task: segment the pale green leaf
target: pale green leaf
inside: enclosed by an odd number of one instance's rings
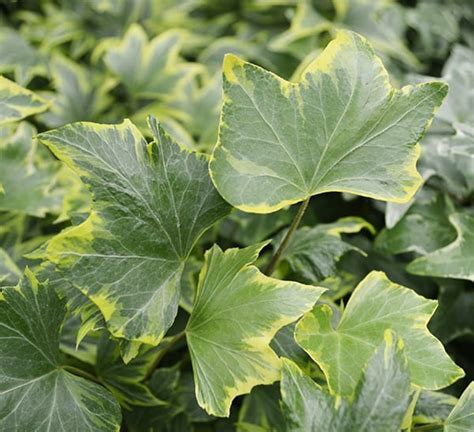
[[[393,340],[394,335],[388,330],[376,352],[371,354],[366,367],[361,373],[353,401],[343,398],[332,396],[320,388],[312,379],[307,376],[292,362],[285,359],[283,367],[281,389],[284,410],[287,420],[288,431],[300,432],[313,431],[336,432],[352,432],[356,431],[373,432],[398,432],[411,400],[410,393],[410,376],[402,348],[404,343],[400,340]]]
[[[44,100],[32,92],[1,76],[0,77],[0,125],[20,120],[24,118],[41,112],[47,109],[48,103]]]
[[[408,265],[407,269],[410,273],[422,275],[441,277],[447,277],[474,281],[474,217],[466,212],[464,213],[455,213],[448,218],[457,231],[457,236],[456,240],[447,246],[415,260]]]
[[[327,305],[317,306],[298,323],[295,335],[297,342],[302,346],[325,373],[331,392],[347,396],[352,393],[372,352],[382,341],[385,329],[394,330],[403,340],[412,382],[416,386],[427,389],[437,389],[445,387],[463,376],[463,371],[449,358],[440,342],[428,331],[426,326],[436,307],[436,302],[419,296],[412,290],[393,283],[381,272],[373,271],[356,287],[337,325],[332,325],[333,310]]]
[[[474,429],[474,382],[471,382],[465,391],[464,391],[455,407],[446,420],[444,428],[444,432],[472,432]]]
[[[177,311],[179,296],[179,282],[184,264],[194,244],[203,232],[228,212],[229,208],[215,190],[209,178],[206,158],[181,148],[151,119],[155,142],[148,145],[134,125],[127,121],[119,125],[101,125],[89,123],[78,123],[38,135],[40,140],[48,146],[58,158],[71,167],[89,187],[94,197],[91,214],[86,221],[59,234],[49,242],[45,251],[46,258],[54,264],[62,276],[97,305],[106,321],[110,332],[116,337],[157,345],[174,320]]]
[[[3,291],[3,298],[0,302],[0,338],[2,349],[0,353],[0,429],[6,431],[85,431],[119,431],[121,418],[119,405],[103,387],[72,374],[63,369],[60,364],[59,345],[60,330],[66,314],[64,302],[59,299],[54,291],[46,286],[41,286],[29,271],[16,288],[10,288]]]
[[[164,32],[150,41],[145,32],[138,24],[132,24],[122,40],[115,43],[108,48],[104,60],[107,66],[119,79],[133,96],[140,97],[156,97],[165,98],[171,96],[177,91],[178,87],[197,71],[196,66],[190,63],[185,63],[179,60],[180,38],[180,32],[175,30]]]
[[[416,163],[419,153],[418,141],[423,135],[436,109],[441,104],[448,87],[439,81],[396,90],[390,85],[387,72],[367,41],[355,33],[341,31],[318,58],[308,66],[302,80],[296,84],[285,81],[269,72],[232,56],[227,56],[224,63],[224,103],[220,127],[219,140],[210,163],[211,174],[216,187],[226,200],[242,210],[257,213],[268,213],[324,192],[347,192],[388,201],[405,202],[412,197],[420,185],[422,179],[416,170]]]
[[[278,357],[269,345],[273,337],[280,328],[294,321],[311,308],[323,291],[323,289],[293,282],[283,281],[264,276],[253,264],[264,244],[260,244],[241,249],[230,249],[224,252],[216,245],[206,253],[206,261],[201,273],[194,307],[186,330],[186,334],[196,382],[196,394],[199,405],[211,414],[219,416],[228,416],[232,401],[236,396],[247,393],[255,386],[261,384],[269,384],[279,379],[280,361]]]
[[[16,285],[18,281],[21,276],[20,270],[16,264],[7,252],[2,248],[0,248],[0,286],[12,286]]]

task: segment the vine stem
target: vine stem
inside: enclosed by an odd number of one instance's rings
[[[271,260],[266,269],[265,273],[269,276],[274,272],[279,261],[283,253],[287,247],[294,233],[299,225],[306,210],[309,204],[310,198],[309,198],[302,202],[295,217],[292,222],[284,238],[279,247],[273,256]]]
[[[157,356],[153,362],[148,369],[145,375],[144,380],[146,380],[150,378],[156,368],[158,364],[161,360],[178,341],[182,339],[185,335],[185,331],[183,330],[171,338],[168,343],[157,355]]]
[[[63,365],[62,368],[63,369],[75,375],[80,376],[89,380],[102,384],[101,380],[97,377],[79,368],[69,365]]]

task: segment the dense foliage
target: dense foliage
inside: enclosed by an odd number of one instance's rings
[[[241,432],[284,431],[474,431],[474,187],[474,10],[471,0],[228,0],[25,0],[0,2],[0,422],[0,431],[237,431]]]

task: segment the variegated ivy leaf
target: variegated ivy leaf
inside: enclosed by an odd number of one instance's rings
[[[444,432],[471,432],[474,428],[474,382],[471,382],[461,396],[458,402],[446,420],[444,426]]]
[[[41,112],[47,109],[48,103],[34,93],[1,76],[0,77],[0,125],[20,120],[24,118]]]
[[[384,331],[388,329],[395,331],[403,340],[412,382],[416,386],[427,389],[437,389],[445,387],[463,376],[463,371],[453,363],[441,344],[428,330],[426,326],[436,307],[436,301],[426,299],[418,295],[412,290],[393,283],[381,272],[373,271],[356,287],[337,325],[333,324],[333,310],[327,305],[317,306],[300,321],[296,327],[295,337],[300,346],[313,358],[323,371],[327,378],[330,392],[348,396],[354,391],[363,369],[373,351],[383,339]]]
[[[334,35],[338,29],[346,29],[357,32],[366,37],[379,53],[401,61],[412,68],[418,68],[421,64],[407,46],[404,36],[406,29],[405,20],[401,6],[393,3],[381,0],[332,0],[336,13],[333,20],[326,19],[317,8],[317,3],[310,0],[300,0],[298,4],[289,29],[276,37],[271,44],[272,49],[279,51],[287,51],[300,58],[321,46],[321,35],[326,32]]]
[[[0,248],[0,286],[15,286],[22,274],[16,264],[7,252],[2,248]]]
[[[212,178],[219,192],[233,205],[245,211],[259,213],[268,213],[324,192],[347,192],[388,201],[405,202],[413,196],[422,181],[415,167],[419,152],[418,142],[447,92],[447,85],[435,82],[395,89],[391,85],[386,71],[370,45],[362,36],[342,30],[318,58],[308,66],[302,80],[297,83],[287,82],[267,71],[229,55],[224,61],[224,103],[218,142],[214,150],[210,165]]]
[[[454,207],[448,196],[438,194],[416,200],[399,222],[392,229],[384,229],[378,236],[375,242],[376,248],[385,253],[392,254],[398,254],[408,252],[416,252],[422,254],[426,254],[449,244],[456,238],[456,231],[449,221],[449,215],[455,211]]]
[[[63,231],[50,241],[44,252],[47,259],[55,265],[61,276],[78,289],[97,305],[106,321],[110,332],[116,337],[156,345],[173,322],[177,311],[179,296],[179,283],[184,264],[194,244],[203,232],[228,212],[229,208],[214,188],[209,177],[206,158],[183,149],[166,134],[152,117],[150,122],[156,141],[148,144],[133,124],[127,121],[119,125],[101,125],[90,123],[78,123],[38,135],[39,139],[51,149],[56,156],[78,173],[91,190],[94,198],[91,215],[82,224]]]
[[[55,291],[46,286],[39,285],[33,274],[28,271],[16,288],[8,288],[3,291],[0,300],[0,342],[2,348],[0,352],[0,430],[43,431],[118,431],[121,423],[121,415],[119,406],[110,393],[100,386],[70,373],[65,370],[60,364],[59,342],[60,332],[66,313],[65,303],[57,297]]]
[[[206,253],[205,264],[201,272],[194,307],[186,331],[187,340],[192,362],[196,384],[196,396],[199,404],[210,414],[218,416],[228,416],[232,401],[236,396],[247,393],[255,386],[261,384],[269,384],[279,379],[280,361],[278,357],[269,345],[273,337],[280,328],[294,321],[312,307],[324,289],[292,282],[283,281],[264,276],[253,264],[264,244],[259,244],[242,249],[230,249],[224,252],[216,245]]]
[[[474,281],[474,217],[466,212],[453,214],[448,218],[457,231],[457,236],[456,240],[445,247],[435,251],[410,263],[406,269],[411,273],[421,275],[452,278]]]
[[[61,56],[55,56],[50,65],[52,78],[56,92],[45,92],[42,95],[52,101],[51,109],[40,117],[40,120],[46,124],[49,128],[53,128],[77,121],[96,120],[104,111],[110,105],[111,99],[108,94],[114,84],[114,80],[110,79],[106,79],[102,76],[93,73],[82,66],[67,59]]]
[[[356,233],[365,228],[374,233],[375,231],[372,225],[361,218],[355,217],[348,217],[329,224],[321,224],[311,228],[307,227],[300,228],[295,232],[281,258],[287,261],[290,266],[291,270],[300,276],[306,281],[311,283],[318,281],[334,274],[336,270],[336,265],[340,258],[346,253],[352,250],[364,253],[359,249],[341,239],[341,234],[350,233]],[[282,241],[284,232],[275,241],[274,248],[278,248],[279,243]]]
[[[7,72],[13,72],[15,81],[22,85],[27,85],[32,78],[37,75],[46,76],[46,63],[44,57],[32,46],[23,38],[21,34],[13,29],[6,26],[2,23],[0,30],[0,73]]]
[[[107,50],[104,60],[107,66],[119,79],[134,97],[155,97],[166,98],[175,93],[180,83],[196,72],[196,65],[179,61],[180,33],[174,29],[163,33],[149,41],[145,32],[137,23],[129,28],[122,41],[110,46]]]
[[[291,360],[283,359],[283,365],[281,388],[283,407],[287,422],[287,430],[294,432],[318,431],[331,432],[352,432],[356,431],[373,432],[398,432],[410,403],[410,376],[403,350],[403,340],[396,341],[392,332],[386,331],[383,340],[375,352],[371,354],[366,367],[361,371],[353,401],[337,396],[332,396],[319,387],[310,377],[305,375]]]
[[[36,131],[30,124],[22,121],[12,136],[0,141],[0,183],[2,190],[0,194],[0,211],[10,211],[20,214],[26,214],[38,217],[43,217],[48,213],[60,213],[62,198],[56,188],[56,177],[60,167],[57,161],[52,157],[42,160],[38,155],[37,142],[32,138]]]
[[[416,425],[418,424],[439,423],[443,422],[448,416],[456,404],[457,402],[457,398],[446,393],[431,391],[421,391],[418,397],[413,414],[413,424]]]

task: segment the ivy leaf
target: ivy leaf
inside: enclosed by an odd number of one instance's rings
[[[400,339],[396,341],[392,332],[386,330],[384,340],[371,357],[358,383],[353,401],[326,393],[310,378],[304,374],[291,360],[283,359],[283,365],[281,388],[283,409],[287,419],[288,431],[313,431],[342,432],[365,431],[399,431],[402,421],[410,403],[410,377],[406,360],[403,354],[403,343]]]
[[[62,56],[55,56],[51,62],[51,74],[56,92],[46,92],[42,95],[52,101],[51,109],[40,117],[40,120],[44,122],[48,127],[53,128],[77,121],[93,120],[98,118],[105,109],[107,109],[111,102],[109,93],[114,83],[112,79],[106,79],[102,76],[93,73],[78,64],[73,62]]]
[[[39,75],[43,76],[46,75],[46,64],[42,55],[23,38],[20,33],[3,25],[0,31],[0,72],[13,72],[15,80],[22,85],[27,85],[34,76]]]
[[[344,395],[351,395],[372,352],[382,341],[385,329],[394,330],[403,340],[412,382],[416,386],[427,389],[437,389],[445,387],[463,376],[463,371],[449,358],[440,342],[427,330],[426,325],[436,307],[436,301],[426,299],[418,295],[412,290],[393,283],[381,272],[373,271],[356,287],[337,326],[333,327],[332,318],[332,309],[327,305],[318,305],[300,321],[296,327],[295,337],[300,346],[313,358],[323,371],[327,378],[330,392]]]
[[[458,399],[453,396],[442,392],[425,391],[421,391],[416,404],[413,416],[413,423],[416,424],[439,423],[444,422],[456,404]]]
[[[397,224],[392,229],[385,229],[380,233],[375,242],[375,247],[384,253],[393,254],[398,254],[408,252],[416,252],[421,254],[425,254],[438,249],[452,242],[456,237],[456,231],[449,220],[449,215],[455,211],[454,207],[450,199],[442,194],[437,194],[425,199],[416,200],[407,212]]]
[[[19,269],[16,264],[7,252],[2,248],[0,248],[0,286],[12,286],[16,284],[21,276],[21,273]]]
[[[340,258],[346,253],[353,250],[363,253],[360,249],[346,242],[341,239],[341,234],[346,233],[356,233],[365,228],[374,233],[375,231],[372,225],[361,218],[355,217],[348,217],[329,224],[321,224],[311,228],[305,227],[298,229],[291,239],[281,259],[286,260],[293,272],[303,277],[306,282],[312,283],[320,280],[332,275],[336,272],[336,265]],[[275,241],[274,248],[277,249],[280,242],[282,241],[284,232]]]
[[[18,85],[0,75],[0,125],[20,120],[24,118],[41,112],[47,109],[48,103],[29,90]]]
[[[57,173],[59,169],[58,163],[52,157],[47,160],[41,160],[37,153],[37,142],[32,138],[36,131],[30,124],[24,122],[19,124],[15,133],[4,142],[0,142],[0,185],[3,190],[0,191],[0,210],[14,212],[18,214],[26,214],[38,217],[43,217],[48,213],[59,213],[61,206],[61,197],[58,190],[55,190]]]
[[[302,80],[296,84],[285,81],[271,73],[228,54],[224,62],[224,103],[218,141],[210,165],[211,175],[218,190],[227,201],[242,210],[257,213],[268,213],[324,192],[347,192],[387,201],[407,202],[421,185],[421,178],[415,168],[420,149],[417,144],[447,92],[447,86],[439,82],[426,83],[397,90],[390,85],[387,72],[367,41],[355,33],[341,31],[316,60],[308,66]]]
[[[255,386],[261,384],[269,384],[279,379],[280,361],[278,357],[269,345],[273,337],[280,328],[294,321],[306,311],[310,309],[325,289],[292,282],[282,281],[265,276],[253,264],[264,244],[258,244],[242,249],[230,249],[224,252],[216,245],[206,252],[205,264],[201,272],[194,307],[186,331],[187,340],[192,362],[196,384],[196,394],[199,405],[210,414],[218,416],[229,416],[231,403],[236,396],[247,393]]]
[[[444,428],[444,432],[469,432],[473,430],[474,426],[474,382],[471,382],[465,391],[464,391],[455,407],[446,420]]]
[[[145,31],[137,24],[132,24],[120,43],[115,46],[110,46],[106,53],[104,60],[107,66],[120,80],[126,87],[131,94],[137,97],[157,97],[162,98],[169,97],[178,87],[181,82],[185,81],[196,72],[196,67],[192,64],[179,61],[180,37],[179,31],[172,30],[162,33],[149,42]]]
[[[401,61],[411,68],[420,68],[420,62],[408,48],[404,39],[406,27],[403,10],[399,5],[382,1],[357,0],[343,1],[344,2],[333,0],[335,15],[334,20],[328,20],[315,8],[316,3],[309,0],[303,0],[298,2],[296,10],[289,29],[278,36],[272,41],[271,47],[278,51],[289,51],[294,55],[300,57],[321,46],[323,33],[328,32],[333,35],[340,29],[347,29],[359,33],[371,42],[379,54]]]
[[[90,123],[78,123],[38,135],[39,139],[50,148],[57,157],[71,167],[89,187],[94,197],[91,214],[86,221],[59,234],[48,243],[45,254],[65,279],[85,294],[101,311],[111,333],[117,338],[157,345],[174,320],[177,311],[179,296],[179,283],[184,264],[194,244],[204,231],[229,212],[229,208],[214,188],[209,177],[206,158],[182,149],[162,129],[152,117],[150,122],[156,141],[148,145],[135,126],[128,121],[118,125],[101,125]]]
[[[457,231],[457,236],[456,240],[447,246],[415,260],[408,265],[407,270],[411,273],[421,275],[426,275],[440,277],[447,277],[459,279],[465,279],[474,282],[474,267],[473,263],[474,249],[474,216],[464,213],[455,213],[448,218]]]
[[[33,274],[27,270],[26,275],[15,288],[4,289],[0,302],[0,339],[2,346],[0,354],[0,430],[69,431],[75,430],[88,431],[119,431],[121,418],[119,405],[103,387],[67,372],[61,365],[59,359],[59,342],[60,332],[66,313],[64,302],[59,299],[54,291],[45,286],[39,285]]]

